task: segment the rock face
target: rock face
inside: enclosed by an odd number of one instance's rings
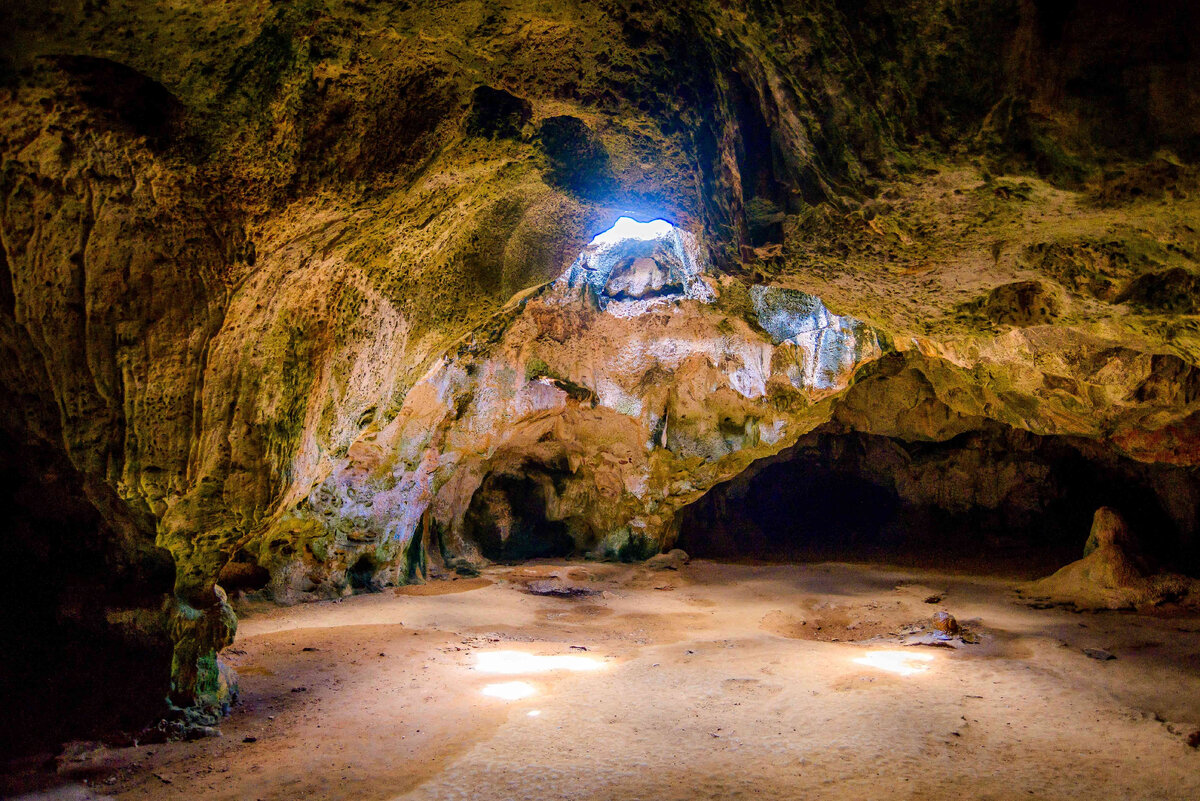
[[[327,3],[276,4],[7,4],[0,51],[0,370],[3,467],[13,489],[4,554],[29,575],[56,575],[55,592],[23,585],[39,630],[71,620],[45,657],[77,684],[45,690],[82,698],[93,684],[70,661],[82,641],[107,654],[132,641],[146,666],[145,708],[119,702],[139,692],[120,682],[95,706],[145,719],[169,696],[190,705],[220,685],[219,649],[232,640],[236,620],[224,592],[261,592],[284,603],[419,579],[431,560],[468,573],[480,560],[571,553],[640,560],[672,546],[692,507],[713,487],[810,447],[807,436],[852,438],[901,467],[892,490],[923,508],[1033,509],[1027,494],[1055,459],[980,458],[988,438],[1051,438],[1161,498],[1165,555],[1194,570],[1200,430],[1200,329],[1196,317],[1200,58],[1176,44],[1197,27],[1196,4],[1179,1],[1153,16],[1129,0],[1108,0],[1095,9],[1011,0],[752,6],[691,0],[667,12],[643,3]],[[671,220],[643,235],[594,238],[624,218]],[[920,442],[945,451],[940,467],[920,458]],[[1112,30],[1128,36],[1131,48],[1111,47]],[[16,673],[37,673],[38,655]]]
[[[450,560],[509,559],[589,553],[600,558],[642,559],[669,545],[676,510],[756,458],[782,448],[829,408],[821,402],[845,388],[856,368],[881,354],[875,335],[859,324],[830,314],[819,301],[789,290],[772,290],[794,300],[778,302],[772,325],[809,334],[778,341],[756,322],[752,306],[741,311],[725,297],[741,288],[708,280],[690,235],[663,224],[652,239],[594,243],[560,279],[518,300],[503,313],[489,340],[465,343],[455,355],[441,360],[409,391],[393,421],[363,432],[325,478],[258,540],[248,543],[272,569],[274,597],[287,600],[302,592],[333,595],[343,583],[339,569],[369,553],[386,581],[404,581],[419,572],[426,554]],[[611,293],[612,275],[631,249],[673,249],[681,266],[675,290],[640,299]],[[826,323],[823,336],[813,336],[812,319]],[[794,307],[790,324],[781,309]]]
[[[1129,553],[1135,552],[1137,548],[1126,522],[1118,512],[1108,507],[1100,507],[1095,513],[1089,535],[1084,547],[1083,556],[1086,557],[1100,548],[1117,548]]]

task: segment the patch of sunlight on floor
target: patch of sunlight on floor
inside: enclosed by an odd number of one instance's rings
[[[514,675],[547,672],[555,670],[584,671],[598,670],[604,666],[603,662],[592,657],[573,655],[557,655],[545,656],[510,650],[477,653],[475,669],[482,672],[506,675]]]
[[[905,676],[909,676],[922,673],[928,670],[934,657],[930,654],[901,651],[875,651],[852,660],[854,663],[872,667]]]
[[[536,687],[526,682],[514,681],[486,685],[481,691],[481,695],[507,700],[520,700],[536,694]]]

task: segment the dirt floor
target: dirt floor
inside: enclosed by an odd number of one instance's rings
[[[618,565],[563,563],[492,568],[481,579],[448,581],[312,605],[251,609],[227,658],[241,674],[242,699],[216,737],[191,742],[82,752],[78,760],[60,759],[58,798],[351,799],[1027,799],[1200,799],[1200,750],[1187,742],[1200,725],[1200,619],[1030,608],[1012,596],[1013,580],[841,564],[763,566],[695,561],[677,572]],[[943,642],[926,624],[939,609],[951,612],[964,627],[964,635]],[[569,597],[530,595],[528,584],[543,588],[580,591]]]

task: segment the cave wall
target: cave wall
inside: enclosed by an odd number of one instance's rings
[[[8,397],[0,423],[13,448],[38,449],[88,491],[78,541],[128,536],[163,547],[174,563],[174,585],[165,605],[148,577],[135,605],[172,633],[175,701],[193,700],[235,625],[216,583],[238,572],[282,601],[332,596],[372,582],[418,580],[429,558],[460,566],[478,561],[478,529],[512,512],[504,476],[537,474],[545,521],[563,526],[575,551],[634,556],[671,544],[677,509],[828,420],[868,434],[943,441],[993,421],[1038,434],[1085,437],[1134,460],[1193,466],[1200,460],[1197,181],[1189,147],[1195,136],[1195,12],[1180,2],[1158,17],[1120,0],[1096,6],[1026,2],[731,4],[692,0],[669,10],[630,0],[589,3],[297,3],[275,4],[15,3],[0,10],[0,195],[0,384]],[[702,291],[672,295],[647,313],[619,317],[578,287],[553,285],[593,236],[624,214],[668,217],[695,239]],[[819,339],[828,328],[856,342],[818,370]],[[818,319],[808,331],[778,329],[781,319]]]
[[[287,601],[311,592],[326,598],[341,591],[341,570],[369,550],[381,566],[379,582],[402,581],[414,568],[404,558],[420,540],[419,554],[442,554],[450,566],[478,564],[497,525],[512,528],[513,502],[496,496],[498,484],[523,478],[536,482],[544,524],[560,527],[573,544],[569,552],[606,557],[644,558],[658,550],[669,534],[675,508],[756,458],[783,447],[805,422],[829,414],[826,400],[843,390],[858,366],[881,355],[875,335],[855,322],[839,320],[836,330],[820,301],[798,293],[773,289],[756,307],[746,289],[694,274],[690,283],[646,299],[598,298],[592,286],[569,270],[553,284],[517,300],[486,338],[473,339],[439,363],[408,393],[395,419],[364,431],[324,479],[252,546],[260,563],[272,565],[272,596]],[[817,342],[808,336],[819,329],[827,334]]]
[[[1198,73],[1196,34],[1200,29],[1200,9],[1185,0],[1169,0],[1155,4],[1151,14],[1145,6],[1128,0],[1103,0],[1082,4],[1075,0],[1023,0],[1020,25],[1008,50],[1009,85],[1015,95],[1027,97],[1032,111],[1041,125],[1058,127],[1057,136],[1073,145],[1149,155],[1157,148],[1168,147],[1194,161],[1200,141],[1200,107],[1193,89]]]
[[[238,214],[213,196],[193,172],[172,167],[159,146],[173,106],[112,109],[107,102],[85,109],[78,99],[98,81],[113,92],[151,105],[168,95],[148,91],[145,77],[106,68],[54,91],[30,86],[10,95],[3,120],[5,153],[0,231],[6,270],[3,379],[8,397],[0,424],[10,439],[72,475],[61,480],[86,488],[75,501],[91,511],[64,525],[55,549],[70,564],[71,536],[75,536],[88,568],[94,571],[107,550],[93,541],[112,537],[117,554],[129,549],[122,539],[154,544],[160,518],[185,485],[208,342],[223,322],[224,304],[246,258]],[[101,593],[89,615],[131,615],[155,629],[185,631],[221,609],[210,584],[206,592],[180,592],[179,604],[163,603],[173,581],[164,588],[126,570],[141,607],[131,609]],[[79,602],[60,595],[41,598],[60,607],[38,611],[64,619],[60,631],[71,631]],[[32,669],[69,673],[78,665],[51,665]],[[83,566],[59,579],[68,584],[82,580]],[[176,699],[193,699],[193,687],[172,689]],[[104,639],[82,630],[79,638],[84,645]],[[201,650],[206,653],[233,636],[231,631]],[[69,71],[94,70],[96,65],[71,63]],[[179,683],[191,684],[194,666],[179,676]],[[98,662],[93,675],[99,677],[112,668]],[[158,708],[167,696],[150,691]],[[129,690],[128,680],[109,683]],[[30,546],[14,541],[18,552]]]

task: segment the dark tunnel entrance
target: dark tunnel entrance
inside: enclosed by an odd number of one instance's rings
[[[565,521],[551,519],[547,508],[558,494],[554,475],[537,465],[527,465],[522,473],[497,473],[488,476],[474,496],[464,518],[465,535],[477,544],[482,555],[491,561],[511,563],[529,559],[564,557],[573,555],[577,548]]]
[[[346,578],[351,588],[355,590],[375,590],[374,580],[378,568],[378,564],[375,558],[369,554],[363,554],[347,569]]]
[[[967,433],[946,442],[916,442],[823,428],[801,439],[794,447],[719,486],[680,513],[678,546],[693,556],[724,559],[743,558],[788,561],[877,561],[917,567],[953,568],[1034,576],[1047,573],[1081,556],[1095,509],[1108,505],[1123,515],[1147,554],[1164,567],[1196,575],[1200,558],[1200,483],[1194,470],[1162,464],[1146,465],[1120,456],[1093,442],[1062,437],[1045,437],[998,426],[992,429]]]

